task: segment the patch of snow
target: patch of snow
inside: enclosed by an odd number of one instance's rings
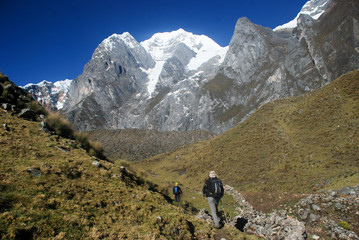
[[[67,94],[69,90],[72,80],[68,79],[62,81],[58,81],[54,83],[55,88],[52,88],[52,91],[54,94],[57,89],[58,93],[61,91],[63,92],[62,95],[63,96],[60,96],[57,102],[55,107],[59,110],[63,108],[64,106],[64,104],[67,98]]]
[[[115,47],[116,41],[120,40],[124,42],[124,44],[130,48],[134,48],[136,47],[135,45],[137,42],[130,33],[126,32],[122,33],[124,34],[113,34],[104,40],[102,42],[100,45],[102,44],[106,50],[110,51]]]
[[[315,20],[317,20],[325,11],[328,5],[331,1],[332,0],[310,0],[303,6],[301,10],[295,18],[291,21],[285,24],[278,26],[273,31],[277,31],[285,29],[291,29],[297,27],[297,21],[300,15],[305,14],[309,15],[310,16]]]
[[[114,37],[116,37],[114,36],[118,34],[114,34],[104,40],[103,41],[102,43],[105,49],[108,49],[106,50],[110,51],[114,48],[114,44],[115,45],[113,40],[111,39]]]
[[[53,83],[45,80],[44,80],[42,81],[41,82],[36,84],[32,83],[29,83],[24,86],[19,86],[22,88],[29,88],[35,85],[37,86],[41,86],[41,87],[45,86],[50,83],[51,84]]]
[[[199,50],[194,58],[192,58],[187,66],[189,70],[195,70],[199,68],[202,64],[206,62],[210,59],[216,56],[219,56],[220,58],[219,63],[220,65],[223,61],[228,50],[228,46],[223,48],[219,48],[216,46],[212,45],[212,47],[210,44],[200,49]]]
[[[299,13],[296,18],[285,24],[278,26],[276,28],[275,27],[273,31],[276,31],[284,29],[292,29],[296,27],[297,25],[297,21],[299,17]]]
[[[142,68],[140,69],[148,75],[149,81],[147,84],[147,89],[150,96],[154,91],[160,75],[164,64],[165,64],[165,61],[156,61],[156,63],[155,67],[147,70]]]
[[[63,108],[64,106],[64,102],[66,101],[58,101],[55,107],[59,110]]]
[[[127,46],[131,48],[135,48],[136,46],[133,44],[137,42],[136,41],[132,36],[130,33],[126,32],[124,33],[121,35],[120,34],[120,39],[124,41]]]
[[[65,92],[67,92],[69,88],[72,81],[73,80],[67,79],[66,80],[58,81],[54,83],[54,86],[60,89]]]

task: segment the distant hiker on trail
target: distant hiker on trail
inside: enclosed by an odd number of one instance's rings
[[[209,205],[212,215],[214,223],[215,228],[220,228],[219,224],[220,220],[218,213],[218,205],[224,193],[224,190],[223,185],[220,179],[218,179],[216,174],[215,171],[210,171],[209,176],[204,185],[202,191],[204,196],[207,197]]]
[[[129,173],[127,171],[126,167],[122,166],[120,168],[120,179],[121,181],[125,181],[125,179],[129,177]]]
[[[179,203],[180,201],[180,197],[182,193],[182,192],[181,188],[180,188],[178,183],[176,182],[174,187],[173,188],[173,195],[175,199],[175,201]]]

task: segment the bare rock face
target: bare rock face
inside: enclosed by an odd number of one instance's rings
[[[72,82],[68,94],[68,99],[65,104],[63,109],[66,113],[69,119],[77,129],[84,130],[89,130],[110,125],[109,120],[111,110],[118,108],[137,94],[144,88],[146,76],[140,68],[147,69],[155,64],[151,57],[137,41],[128,33],[120,35],[115,34],[104,40],[95,51],[89,63],[87,63],[82,74]]]
[[[233,37],[230,43],[226,57],[217,75],[210,83],[217,81],[222,88],[221,96],[223,100],[221,108],[217,109],[220,119],[220,114],[225,115],[230,108],[233,122],[235,124],[241,121],[251,112],[256,109],[261,105],[271,100],[283,97],[298,95],[322,86],[321,77],[316,68],[310,56],[307,46],[295,37],[291,36],[283,36],[274,32],[270,29],[259,26],[252,23],[246,18],[242,18],[238,20]],[[222,82],[227,82],[227,86],[223,85]],[[216,79],[219,77],[223,80]]]
[[[297,27],[285,32],[275,32],[270,29],[255,25],[246,18],[239,18],[225,58],[215,77],[203,85],[202,89],[205,93],[202,100],[209,96],[216,107],[211,109],[212,117],[215,123],[210,126],[210,130],[218,133],[227,129],[242,121],[252,112],[268,101],[284,97],[295,96],[318,88],[327,84],[346,72],[359,68],[358,39],[358,3],[354,1],[334,1],[326,4],[327,10],[317,21],[308,15],[299,15]]]
[[[318,8],[323,14],[317,19],[305,14],[298,14],[296,26],[277,31],[254,24],[246,18],[240,18],[236,24],[234,34],[228,47],[222,48],[207,37],[194,35],[181,29],[175,32],[156,34],[150,39],[139,44],[128,32],[121,35],[115,34],[104,40],[98,47],[81,75],[71,83],[63,111],[77,130],[87,131],[101,128],[116,129],[134,128],[167,131],[207,130],[217,133],[222,133],[245,119],[263,104],[271,100],[298,95],[318,88],[329,83],[340,75],[359,67],[359,2],[354,0],[334,0],[323,1],[311,0],[301,12],[305,13],[307,8]]]
[[[354,0],[341,1],[337,0],[331,3],[325,13],[316,21],[305,15],[300,16],[298,20],[298,27],[296,33],[301,41],[305,42],[307,46],[314,63],[320,74],[325,80],[329,82],[343,74],[359,67],[359,52],[358,48],[359,44],[359,19],[358,15],[359,7],[359,3]]]

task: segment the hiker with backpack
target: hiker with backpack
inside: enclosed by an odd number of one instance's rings
[[[224,190],[223,185],[220,179],[218,179],[216,174],[215,171],[210,171],[209,176],[209,178],[205,181],[202,192],[203,192],[204,197],[208,197],[207,198],[212,215],[214,222],[214,227],[216,228],[220,228],[219,224],[220,220],[220,218],[218,214],[218,205],[224,193]]]
[[[180,201],[180,197],[182,193],[182,191],[180,187],[179,186],[178,182],[176,182],[174,187],[173,188],[173,195],[175,199],[175,201],[179,203]]]

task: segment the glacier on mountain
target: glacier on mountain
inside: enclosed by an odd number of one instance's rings
[[[155,67],[144,71],[148,76],[149,80],[148,85],[148,92],[150,96],[152,95],[158,82],[165,64],[170,58],[176,57],[183,64],[186,71],[192,71],[196,70],[212,58],[218,57],[217,63],[218,67],[223,61],[228,47],[222,47],[220,46],[207,36],[194,34],[179,28],[177,31],[158,33],[154,34],[151,38],[140,43],[152,57],[152,58],[156,63]]]
[[[297,22],[299,18],[299,16],[304,14],[309,16],[315,20],[317,20],[325,11],[327,7],[331,2],[331,0],[313,0],[306,2],[306,3],[302,8],[301,10],[294,19],[287,23],[276,27],[275,29],[274,27],[274,31],[278,31],[288,29],[292,29],[296,27],[297,27]]]

